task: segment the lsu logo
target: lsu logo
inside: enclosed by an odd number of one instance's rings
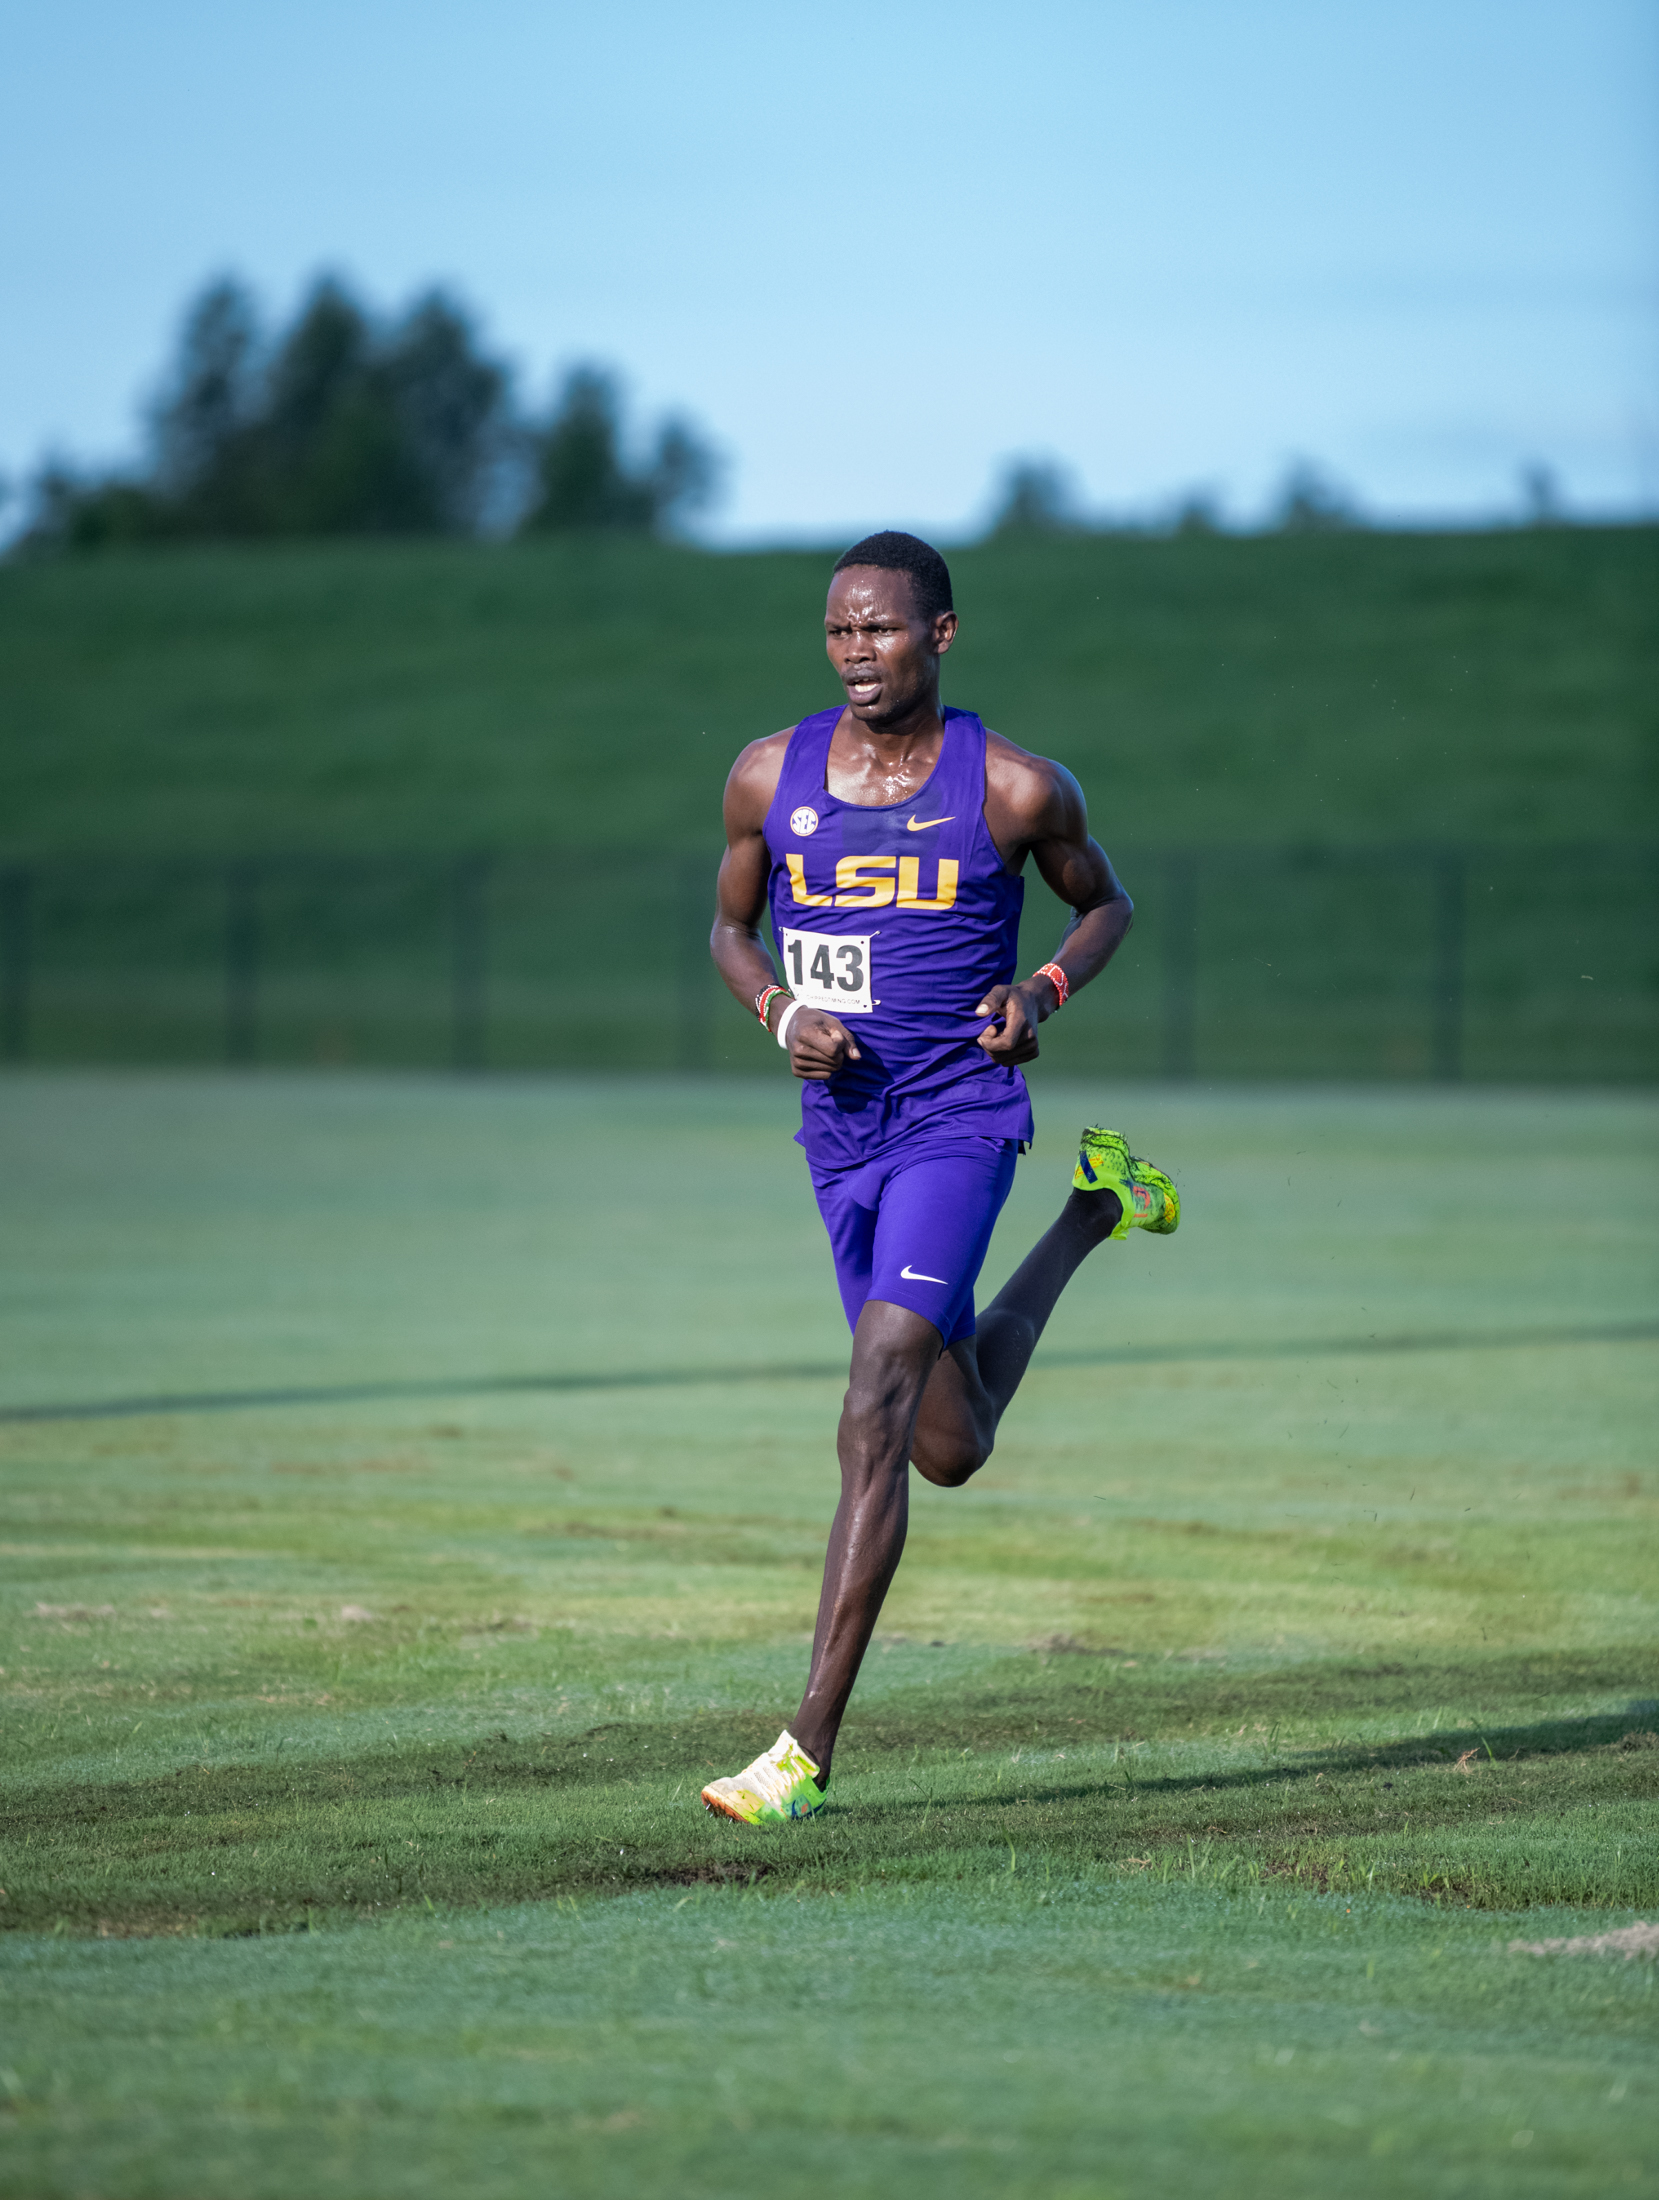
[[[790,852],[785,858],[790,878],[793,903],[799,907],[833,907],[868,910],[894,906],[897,910],[931,914],[947,911],[955,905],[960,867],[957,859],[939,859],[932,897],[924,897],[920,890],[921,858],[844,855],[837,861],[834,893],[815,893],[807,886],[804,856]]]

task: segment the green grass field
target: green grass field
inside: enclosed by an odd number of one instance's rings
[[[1510,1949],[1659,1916],[1654,1102],[1642,1097],[1104,1088],[1038,1077],[1039,1136],[990,1256],[992,1286],[1058,1202],[1077,1121],[1118,1118],[1184,1185],[1181,1235],[1103,1249],[1064,1302],[990,1466],[964,1493],[917,1488],[909,1550],[847,1725],[831,1808],[811,1826],[752,1832],[705,1819],[695,1789],[772,1738],[799,1692],[828,1514],[845,1335],[791,1123],[788,1082],[33,1076],[0,1082],[0,1477],[7,1763],[0,1851],[0,2192],[30,2196],[712,2194],[776,2175],[855,2195],[1572,2194],[1659,2191],[1656,1964]]]

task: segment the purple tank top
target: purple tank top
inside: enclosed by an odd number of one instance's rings
[[[840,707],[801,720],[791,737],[764,831],[771,859],[769,891],[773,929],[786,981],[796,995],[843,1018],[862,1052],[826,1083],[804,1083],[801,1141],[813,1163],[835,1168],[871,1160],[920,1126],[947,1126],[990,1137],[1030,1139],[1033,1115],[1022,1075],[992,1060],[975,1042],[987,1019],[973,1013],[988,986],[1014,980],[1024,881],[1007,871],[984,821],[986,731],[977,715],[946,708],[940,756],[927,782],[898,805],[869,807],[842,802],[826,790],[828,754]]]

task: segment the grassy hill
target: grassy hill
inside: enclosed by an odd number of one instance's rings
[[[0,568],[0,849],[7,853],[409,849],[565,843],[700,849],[717,834],[720,782],[738,745],[835,699],[818,634],[828,555],[715,556],[649,544],[601,542],[502,547],[370,544],[134,554]],[[1655,732],[1659,722],[1659,529],[1583,530],[1440,536],[1087,541],[972,548],[952,557],[963,628],[946,695],[1079,772],[1108,843],[1632,836],[1656,829]]]
[[[828,554],[714,556],[645,542],[373,545],[154,553],[0,569],[0,1056],[49,1060],[485,1061],[528,1066],[755,1067],[740,1021],[715,988],[705,953],[722,780],[739,745],[835,698],[819,637]],[[1654,940],[1655,722],[1659,715],[1659,529],[1462,536],[1085,541],[980,547],[953,558],[964,627],[946,694],[1077,771],[1138,904],[1136,930],[1111,974],[1044,1043],[1068,1067],[1194,1074],[1629,1078],[1659,1071],[1659,973]],[[1052,952],[1064,916],[1039,885],[1029,893],[1020,957],[1028,967]],[[492,851],[487,878],[454,867],[466,850]],[[1543,858],[1542,842],[1625,843]],[[1467,859],[1428,852],[1447,843],[1486,844]]]

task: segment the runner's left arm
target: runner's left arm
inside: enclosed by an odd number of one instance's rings
[[[1030,855],[1042,880],[1073,912],[1052,961],[1064,972],[1069,993],[1090,982],[1107,964],[1131,926],[1134,907],[1104,850],[1089,832],[1086,804],[1079,783],[1061,766],[1014,751],[988,781],[987,819],[1000,848]],[[1037,1026],[1062,1005],[1059,989],[1047,975],[1037,975],[1012,985],[990,988],[975,1012],[999,1018],[980,1035],[979,1045],[998,1060],[1021,1064],[1038,1056]]]

